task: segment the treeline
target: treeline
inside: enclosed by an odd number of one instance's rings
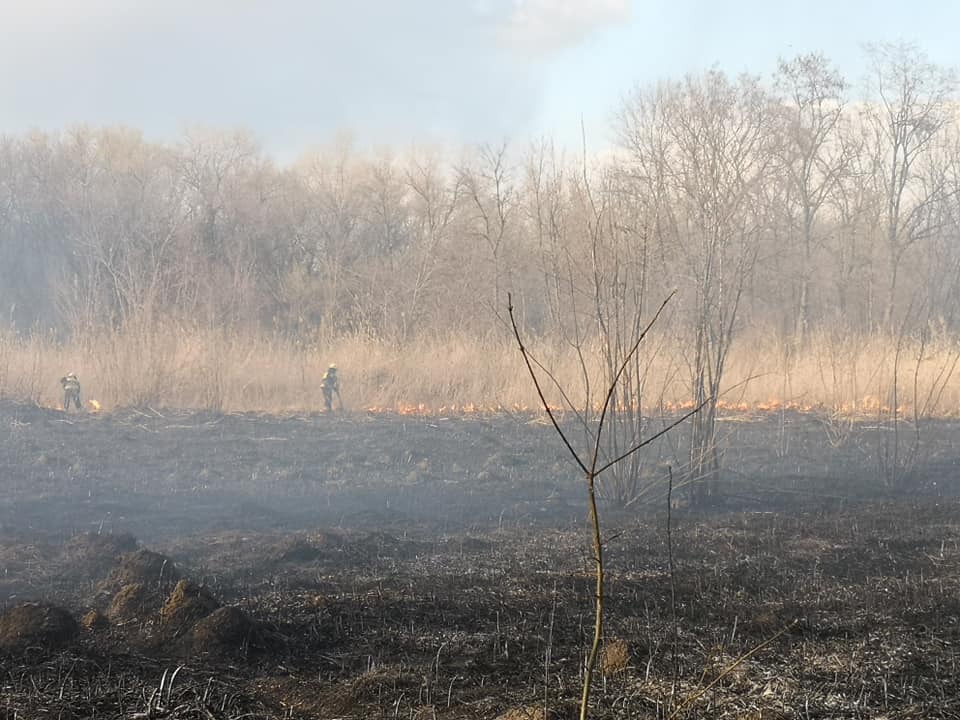
[[[852,88],[825,58],[812,54],[781,63],[771,81],[711,71],[637,90],[617,109],[615,153],[562,153],[546,141],[530,147],[481,147],[457,157],[426,151],[360,153],[344,142],[307,154],[290,167],[278,167],[245,133],[189,132],[176,144],[150,143],[137,130],[83,128],[0,138],[0,321],[22,334],[40,330],[68,337],[77,331],[165,323],[196,329],[234,329],[292,337],[358,335],[394,342],[466,332],[480,337],[501,328],[509,292],[527,332],[582,342],[584,337],[630,329],[635,309],[680,289],[668,325],[719,370],[731,339],[748,324],[782,336],[788,348],[801,347],[813,330],[864,333],[960,328],[960,128],[953,71],[933,65],[914,46],[882,45],[870,49],[870,88]]]

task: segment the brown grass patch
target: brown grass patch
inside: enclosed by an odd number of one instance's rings
[[[554,714],[548,711],[542,706],[526,706],[528,707],[510,709],[498,716],[495,720],[554,720]]]
[[[605,643],[602,652],[601,666],[603,675],[608,676],[622,672],[629,666],[631,655],[628,644],[623,639],[613,639]]]

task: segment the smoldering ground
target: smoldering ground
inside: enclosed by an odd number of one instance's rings
[[[515,717],[547,700],[555,717],[564,717],[578,693],[579,662],[590,633],[592,593],[582,485],[549,427],[532,417],[269,416],[129,410],[103,415],[72,415],[5,403],[0,444],[4,491],[0,513],[0,585],[8,635],[3,654],[4,713],[23,716],[56,710],[64,717],[147,714],[186,718],[361,716]],[[888,485],[878,459],[881,434],[875,423],[858,423],[839,444],[815,415],[730,416],[722,422],[726,473],[713,510],[672,509],[674,576],[670,579],[663,494],[625,509],[605,506],[609,587],[604,674],[596,696],[597,717],[658,717],[711,682],[741,655],[781,631],[785,632],[720,680],[689,709],[713,717],[887,714],[898,717],[950,717],[956,702],[958,509],[952,420],[932,423],[924,430],[925,453],[896,488]],[[81,625],[68,633],[47,607],[62,608]]]

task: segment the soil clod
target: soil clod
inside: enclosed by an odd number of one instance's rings
[[[0,616],[0,650],[16,651],[32,646],[51,648],[61,647],[69,643],[79,633],[79,627],[76,621],[68,611],[57,606],[39,603],[23,603],[12,608]]]
[[[169,633],[178,635],[198,621],[216,610],[220,605],[207,588],[186,580],[181,580],[177,584],[160,611],[161,626]]]

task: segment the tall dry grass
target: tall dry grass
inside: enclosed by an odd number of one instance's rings
[[[539,403],[509,334],[475,337],[455,335],[418,339],[402,346],[360,337],[304,341],[257,335],[196,331],[153,326],[90,334],[63,344],[50,336],[0,333],[0,395],[55,408],[61,404],[59,378],[70,370],[80,375],[86,400],[95,399],[107,410],[123,406],[174,407],[233,412],[303,413],[321,410],[320,379],[331,361],[340,366],[343,396],[348,410],[446,411],[536,408]],[[895,397],[903,415],[950,416],[960,414],[960,341],[948,335],[902,340],[879,335],[863,337],[825,333],[813,336],[807,348],[789,350],[772,334],[758,333],[739,337],[726,365],[723,406],[733,409],[793,407],[845,414],[870,414],[889,410]],[[658,404],[683,405],[690,400],[688,363],[682,345],[662,338],[652,341],[644,402],[653,410]],[[543,339],[531,341],[531,349],[579,405],[584,399],[582,375],[576,355],[564,344]],[[595,399],[603,377],[598,350],[588,350],[586,357]],[[560,395],[553,391],[549,402],[560,406]]]

